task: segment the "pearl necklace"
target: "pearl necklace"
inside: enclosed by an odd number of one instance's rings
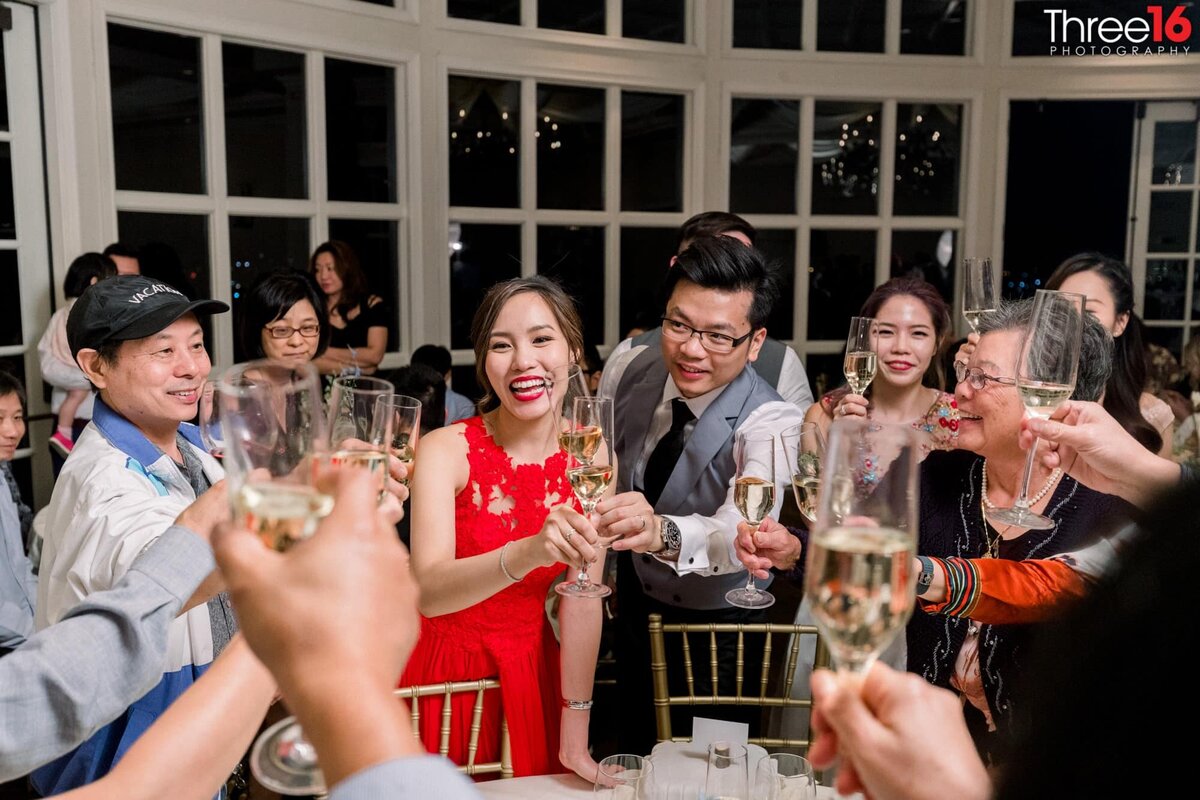
[[[1062,468],[1054,468],[1046,482],[1037,494],[1032,497],[1028,498],[1027,504],[1030,508],[1035,505],[1050,491],[1062,474]],[[995,509],[997,508],[988,496],[988,486],[987,463],[985,458],[983,465],[981,485],[982,493],[982,499],[984,506],[988,509]]]

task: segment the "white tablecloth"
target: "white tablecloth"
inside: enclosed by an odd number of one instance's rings
[[[558,775],[554,776],[539,776],[492,781],[476,785],[484,799],[497,800],[508,798],[519,800],[595,800],[593,785],[573,775]],[[818,800],[834,800],[837,796],[833,789],[826,787],[818,787],[817,796]],[[702,790],[702,785],[696,789],[694,797],[685,800],[698,800]]]

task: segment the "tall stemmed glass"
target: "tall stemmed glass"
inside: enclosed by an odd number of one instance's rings
[[[590,397],[580,366],[573,364],[555,368],[551,373],[558,442],[567,455],[566,475],[585,515],[589,517],[610,485],[614,475],[607,433],[611,426],[612,405],[610,400]],[[558,583],[554,589],[563,596],[599,599],[612,592],[606,585],[591,582],[586,563],[581,563],[575,581]]]
[[[1033,417],[1048,418],[1074,391],[1081,345],[1085,297],[1079,294],[1044,290],[1040,290],[1035,294],[1033,316],[1025,335],[1017,368],[1017,388],[1027,414]],[[1054,528],[1054,520],[1031,511],[1028,494],[1039,438],[1035,440],[1028,453],[1019,495],[1010,508],[987,510],[987,517],[991,522],[1038,530]]]
[[[981,316],[996,311],[996,282],[990,258],[981,258],[969,257],[964,259],[964,288],[962,300],[962,314],[974,332],[978,332]]]
[[[377,480],[380,500],[385,496],[388,471],[388,453],[385,449],[384,439],[390,440],[389,432],[380,432],[378,438],[373,438],[376,402],[379,398],[394,394],[395,388],[391,382],[375,377],[346,376],[333,379],[328,412],[330,438],[329,459],[334,466],[352,466],[366,470]]]
[[[805,593],[811,601],[813,614],[839,671],[863,674],[906,624],[912,612],[917,575],[912,568],[916,548],[919,444],[914,431],[908,425],[871,423],[865,420],[840,420],[831,425],[822,472],[816,524],[809,541]]]
[[[789,469],[793,493],[798,510],[809,523],[815,523],[817,518],[817,507],[821,473],[820,464],[825,451],[824,437],[819,426],[815,423],[802,423],[782,431],[781,438],[786,464]]]
[[[235,521],[256,532],[267,546],[283,552],[312,535],[321,519],[332,510],[333,498],[315,487],[315,465],[327,446],[326,421],[319,375],[310,364],[296,366],[268,361],[257,361],[235,366],[225,373],[216,391],[226,447],[225,463]],[[285,795],[309,795],[324,790],[324,779],[317,764],[316,753],[293,716],[264,731],[252,749],[250,764],[253,774],[266,788]]]
[[[844,362],[844,375],[853,393],[860,395],[864,393],[876,375],[877,361],[875,319],[866,317],[852,317],[847,338],[846,351]]]
[[[747,434],[738,430],[734,445],[736,473],[734,487],[734,499],[737,509],[747,523],[756,528],[775,506],[776,483],[775,478],[775,437],[771,434]],[[749,572],[746,587],[730,590],[726,595],[726,600],[736,607],[757,609],[766,608],[774,604],[775,600],[773,595],[755,586],[753,573]]]
[[[222,431],[220,402],[216,384],[210,381],[206,383],[202,391],[199,406],[199,424],[201,439],[205,447],[214,458],[221,459],[224,455],[224,435]]]
[[[378,444],[405,466],[407,475],[403,484],[408,485],[412,472],[416,447],[420,437],[421,403],[416,398],[399,394],[377,396],[370,440],[374,444]]]

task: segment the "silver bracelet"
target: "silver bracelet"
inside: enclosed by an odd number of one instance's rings
[[[503,573],[511,582],[515,583],[520,582],[521,579],[512,575],[508,569],[505,562],[505,554],[508,546],[512,544],[511,540],[505,543],[500,549],[499,562],[499,566]]]
[[[571,710],[587,711],[591,709],[593,705],[593,700],[570,700],[564,698],[562,702],[563,708]]]

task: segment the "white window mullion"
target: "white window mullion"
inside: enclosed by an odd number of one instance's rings
[[[604,343],[618,343],[624,332],[620,330],[620,278],[621,256],[620,250],[621,202],[621,88],[609,85],[605,90],[605,113],[603,190],[606,225],[604,238],[605,244],[605,282],[606,304],[604,320]],[[619,0],[610,0],[608,8],[619,5]]]
[[[818,17],[817,10],[818,0],[803,0],[801,15],[801,51],[811,53],[817,51],[817,31]]]
[[[885,12],[885,54],[892,56],[900,55],[900,48],[902,6],[902,0],[887,0]]]
[[[607,0],[606,7],[606,36],[619,38],[622,36],[623,14],[622,0]]]
[[[537,148],[538,140],[534,135],[537,128],[537,103],[536,80],[530,77],[520,80],[521,107],[529,110],[521,115],[520,141],[526,146],[520,165],[519,179],[520,183],[521,235],[521,276],[531,276],[537,274],[536,225],[531,221],[537,206]]]
[[[890,278],[890,261],[893,224],[893,206],[895,194],[895,168],[897,141],[897,101],[889,99],[882,103],[882,117],[880,129],[879,190],[878,204],[879,214],[879,231],[877,237],[876,286]]]
[[[218,35],[209,34],[202,37],[202,97],[207,166],[206,173],[208,189],[212,200],[213,213],[209,218],[209,235],[211,296],[226,303],[232,303],[229,228],[229,211],[227,197],[227,179],[223,79],[222,43]],[[234,362],[233,324],[231,319],[223,324],[214,324],[212,328],[214,340],[212,358],[214,365],[228,365]]]
[[[808,353],[807,330],[811,253],[811,186],[813,167],[812,148],[815,137],[815,99],[809,95],[800,100],[798,131],[799,135],[798,156],[796,247],[794,290],[793,341],[798,344],[801,353]],[[805,29],[810,25],[807,20],[808,6],[815,5],[815,0],[809,0],[805,4],[806,14]],[[815,11],[811,17],[815,24]]]
[[[309,175],[308,188],[313,210],[313,217],[310,229],[309,253],[316,248],[316,244],[328,240],[329,218],[332,204],[328,202],[328,188],[326,154],[325,109],[324,55],[315,51],[306,55],[306,84],[308,88],[306,109]]]

